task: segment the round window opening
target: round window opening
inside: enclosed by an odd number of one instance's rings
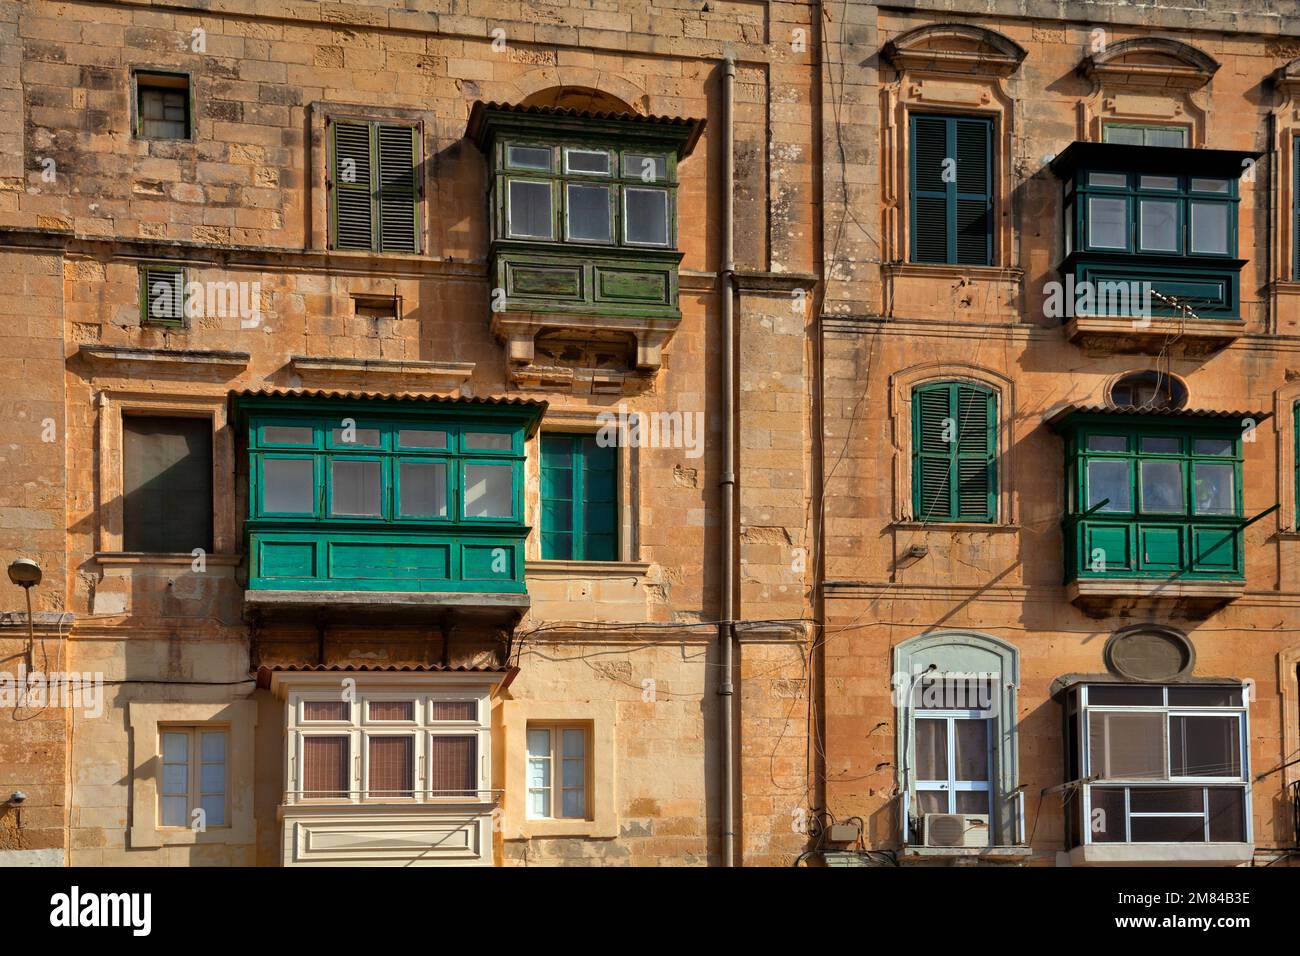
[[[1150,625],[1140,625],[1114,632],[1105,646],[1105,658],[1108,669],[1118,676],[1128,680],[1147,682],[1163,682],[1191,675],[1195,662],[1195,649],[1186,636],[1174,629]]]
[[[1187,399],[1187,387],[1177,378],[1169,374],[1153,370],[1124,374],[1110,387],[1109,398],[1110,404],[1118,408],[1163,409],[1179,409],[1185,406]]]

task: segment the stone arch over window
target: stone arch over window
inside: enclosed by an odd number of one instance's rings
[[[644,89],[623,76],[583,67],[558,67],[548,66],[530,70],[514,78],[510,83],[483,91],[498,101],[533,106],[554,106],[601,112],[649,114],[651,98]]]
[[[1012,207],[1015,185],[1011,160],[1016,123],[1016,73],[1027,53],[1010,39],[994,31],[968,25],[947,23],[917,27],[887,41],[880,55],[892,70],[882,70],[882,247],[885,311],[892,315],[898,306],[914,317],[923,312],[934,277],[958,275],[971,286],[957,303],[958,309],[989,312],[1013,321],[1023,279],[1014,238]],[[978,218],[988,217],[983,251],[959,247],[938,255],[939,240],[931,235],[924,252],[917,244],[915,222],[939,222],[951,245],[958,234],[969,238],[975,201],[982,205]],[[939,195],[924,180],[938,178],[931,167],[937,149],[957,164],[946,171]],[[927,164],[917,171],[917,156]],[[947,129],[935,132],[940,122],[947,124]],[[930,205],[918,209],[920,199]]]
[[[992,515],[982,524],[1007,526],[1016,524],[1018,517],[1017,495],[1013,486],[1015,475],[1013,464],[1013,423],[1015,419],[1015,387],[1010,379],[994,371],[962,363],[942,363],[927,362],[898,371],[891,376],[890,392],[891,408],[890,413],[894,442],[894,521],[912,522],[921,520],[914,504],[914,465],[919,449],[914,447],[914,429],[917,412],[915,405],[918,388],[941,383],[965,384],[988,390],[994,400],[993,421],[995,425],[990,451],[994,460],[992,484],[994,489]]]
[[[1098,27],[1091,39],[1094,51],[1080,63],[1079,72],[1093,82],[1090,96],[1080,104],[1079,139],[1103,142],[1107,125],[1134,127],[1150,126],[1176,128],[1184,132],[1184,147],[1205,146],[1207,105],[1204,99],[1205,89],[1219,68],[1218,62],[1198,48],[1171,38],[1141,36],[1112,42],[1104,28]]]
[[[892,691],[896,712],[896,753],[898,757],[898,786],[903,799],[902,834],[904,843],[911,844],[920,841],[919,814],[925,806],[935,813],[936,790],[924,790],[924,781],[918,777],[917,720],[940,719],[937,715],[971,712],[965,719],[987,720],[988,764],[988,801],[992,846],[1010,846],[1019,842],[1021,821],[1018,794],[1018,717],[1019,655],[1017,647],[996,637],[976,631],[956,630],[924,634],[904,641],[893,649]],[[950,689],[970,688],[972,677],[988,681],[988,707],[977,708],[934,707]],[[937,701],[930,691],[939,686]],[[923,784],[918,797],[918,780]]]

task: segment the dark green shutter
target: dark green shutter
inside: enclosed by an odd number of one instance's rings
[[[913,398],[913,516],[919,521],[958,521],[991,522],[996,518],[996,396],[988,388],[960,383],[935,383],[917,387]],[[945,441],[946,422],[952,423],[947,430],[952,441]]]
[[[146,324],[183,325],[185,297],[184,290],[185,280],[183,268],[169,265],[154,264],[140,266],[141,321]]]
[[[924,263],[987,265],[992,264],[992,121],[976,118],[915,115],[911,119],[911,214],[910,218],[911,260]],[[947,159],[956,161],[948,182],[944,177]]]
[[[332,124],[333,138],[333,160],[331,174],[334,248],[352,250],[374,250],[373,184],[370,139],[370,124],[336,122]]]
[[[595,436],[550,434],[542,436],[541,499],[541,539],[543,560],[615,560],[617,556],[617,448],[598,446]]]
[[[196,548],[212,550],[212,457],[211,422],[207,419],[125,416],[122,423],[123,517],[123,547],[130,552],[165,553],[187,553]]]
[[[378,183],[378,209],[380,252],[418,252],[418,181],[417,174],[418,152],[415,128],[380,124],[377,129]]]

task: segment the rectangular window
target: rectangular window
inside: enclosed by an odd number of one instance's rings
[[[212,486],[212,421],[206,418],[150,417],[129,415],[122,418],[123,545],[126,551],[153,553],[190,553],[195,549],[212,550],[213,507]]]
[[[993,265],[993,121],[974,117],[950,117],[931,115],[913,115],[911,119],[911,204],[910,208],[911,258],[913,262],[982,265]]]
[[[997,396],[988,388],[964,383],[946,382],[919,386],[913,393],[913,506],[915,519],[919,521],[953,521],[994,522],[997,516],[996,463],[997,433]]]
[[[350,771],[349,764],[349,737],[341,735],[308,735],[302,737],[302,796],[309,799],[344,798],[348,796]]]
[[[420,148],[418,128],[409,125],[349,120],[331,120],[329,185],[332,249],[380,252],[415,253],[420,251]]]
[[[554,217],[552,205],[552,186],[546,181],[511,179],[508,185],[508,198],[507,229],[509,236],[550,240],[554,238]]]
[[[1067,234],[1081,228],[1084,241],[1070,245],[1083,251],[1127,251],[1168,255],[1227,256],[1236,252],[1236,193],[1233,180],[1089,170],[1081,173],[1069,185],[1077,183],[1084,209],[1078,224],[1071,218],[1066,221]],[[1169,295],[1179,295],[1178,286],[1171,286]]]
[[[222,729],[208,729],[201,727],[160,728],[161,778],[158,790],[160,805],[159,823],[165,827],[189,827],[201,819],[206,827],[226,827],[227,759],[227,732]]]
[[[191,138],[191,105],[188,75],[180,74],[145,72],[134,73],[136,88],[136,137],[144,139],[161,139],[186,140]]]
[[[585,727],[530,724],[527,729],[528,763],[528,816],[533,818],[584,819],[588,818],[587,793],[589,734]]]
[[[624,204],[625,242],[634,245],[667,246],[669,241],[668,192],[662,189],[646,189],[629,187],[624,190]]]
[[[1087,730],[1076,811],[1083,817],[1072,843],[1247,842],[1248,836],[1246,813],[1246,711],[1239,687],[1132,685],[1087,685],[1071,689],[1065,707],[1080,710]],[[1066,741],[1067,761],[1075,759],[1080,740],[1072,737]]]
[[[1186,145],[1186,128],[1171,126],[1106,123],[1103,127],[1103,141],[1109,143],[1143,146],[1170,147],[1180,148]]]
[[[367,786],[368,796],[372,798],[395,797],[412,798],[414,789],[414,735],[372,735],[367,738],[368,781]]]
[[[139,267],[141,324],[146,325],[155,325],[179,327],[184,325],[186,296],[186,271],[181,267],[163,264],[148,264]]]
[[[601,447],[593,435],[543,434],[541,444],[541,547],[543,560],[588,560],[611,561],[617,558],[617,447]]]
[[[569,183],[567,187],[567,237],[572,240],[608,243],[612,238],[612,212],[609,186]]]
[[[429,789],[432,796],[471,798],[476,795],[476,737],[467,735],[441,736],[430,736],[430,772]]]

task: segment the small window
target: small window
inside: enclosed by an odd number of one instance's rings
[[[466,463],[464,467],[464,513],[467,518],[511,518],[514,513],[513,466],[506,464]]]
[[[654,183],[666,181],[667,177],[667,161],[665,155],[628,152],[623,155],[623,177],[628,178],[635,178],[648,183]]]
[[[142,325],[179,326],[184,324],[186,275],[184,268],[163,264],[152,264],[139,267]]]
[[[589,184],[569,183],[566,187],[566,207],[567,237],[572,240],[608,243],[612,240],[611,187]]]
[[[547,172],[551,172],[552,154],[551,148],[541,147],[512,145],[507,147],[506,165],[511,168]]]
[[[302,796],[309,799],[344,798],[348,796],[349,782],[349,737],[342,735],[326,735],[310,734],[302,737]]]
[[[371,798],[410,798],[414,796],[414,735],[368,735],[367,740],[367,796]]]
[[[136,137],[146,139],[161,139],[184,140],[191,138],[191,120],[189,78],[182,74],[137,72],[135,76],[137,100],[136,105]]]
[[[262,443],[269,445],[304,445],[309,446],[314,444],[314,432],[312,426],[283,426],[267,425],[262,428]]]
[[[1090,172],[1088,176],[1088,183],[1089,187],[1124,188],[1128,185],[1128,174],[1118,173]]]
[[[1184,406],[1187,399],[1187,389],[1178,378],[1156,371],[1143,371],[1124,375],[1112,385],[1109,395],[1111,405],[1120,408],[1178,409]]]
[[[510,451],[513,447],[513,434],[506,432],[479,432],[471,431],[464,434],[464,443],[466,450],[477,451]]]
[[[1102,459],[1094,459],[1087,462],[1087,482],[1088,490],[1086,506],[1089,511],[1095,509],[1101,512],[1128,512],[1132,510],[1129,465],[1127,461]]]
[[[331,249],[414,254],[420,251],[421,150],[419,128],[409,125],[330,118],[329,199]]]
[[[604,151],[577,149],[570,148],[565,150],[565,173],[571,173],[589,175],[610,175],[610,157],[608,152]]]
[[[161,777],[159,789],[160,812],[159,819],[162,827],[189,827],[201,820],[205,827],[226,827],[227,759],[227,732],[222,729],[207,729],[203,727],[163,728],[160,733],[161,757]]]
[[[196,549],[212,550],[213,507],[212,486],[212,421],[206,418],[150,417],[124,416],[122,432],[123,546],[129,552],[164,553],[189,553]]]
[[[997,396],[991,389],[980,385],[952,382],[919,385],[913,392],[912,455],[913,510],[916,521],[947,521],[994,522],[997,516]]]
[[[340,458],[331,461],[331,514],[338,516],[379,517],[382,513],[382,463],[377,460],[353,460]]]
[[[351,721],[351,706],[349,701],[343,700],[305,700],[302,706],[302,721],[307,722],[316,722]]]
[[[668,194],[666,190],[629,187],[624,190],[624,222],[625,242],[637,245],[667,246],[669,242]]]
[[[359,318],[376,319],[397,319],[399,314],[399,300],[393,296],[353,296],[354,315]]]
[[[1139,211],[1141,246],[1143,250],[1176,252],[1178,248],[1179,227],[1177,202],[1160,201],[1143,199],[1139,204]]]
[[[508,204],[507,217],[509,234],[514,237],[550,240],[554,238],[554,217],[552,207],[552,189],[550,183],[531,180],[511,179],[508,185]]]
[[[1190,202],[1191,229],[1191,249],[1192,253],[1226,255],[1229,251],[1229,209],[1227,205],[1217,202],[1194,202]]]
[[[315,510],[315,491],[314,464],[311,459],[299,458],[264,458],[262,466],[262,512],[268,514],[313,514]]]
[[[429,737],[431,755],[429,775],[430,795],[436,797],[472,797],[477,794],[476,772],[477,758],[477,737],[468,735],[438,735]]]
[[[589,736],[586,727],[549,726],[529,724],[527,731],[528,765],[528,816],[539,819],[585,819],[589,817],[587,794]]]
[[[1088,242],[1090,247],[1108,249],[1126,249],[1128,245],[1127,215],[1128,203],[1127,199],[1090,196],[1088,200]]]
[[[367,704],[367,719],[372,722],[410,722],[415,720],[415,700],[369,700]]]
[[[1142,146],[1170,147],[1179,148],[1186,146],[1186,129],[1181,127],[1157,125],[1137,125],[1106,123],[1103,127],[1103,142]]]
[[[404,517],[421,517],[444,518],[448,516],[448,498],[447,463],[439,461],[402,461],[398,464],[399,516]]]

